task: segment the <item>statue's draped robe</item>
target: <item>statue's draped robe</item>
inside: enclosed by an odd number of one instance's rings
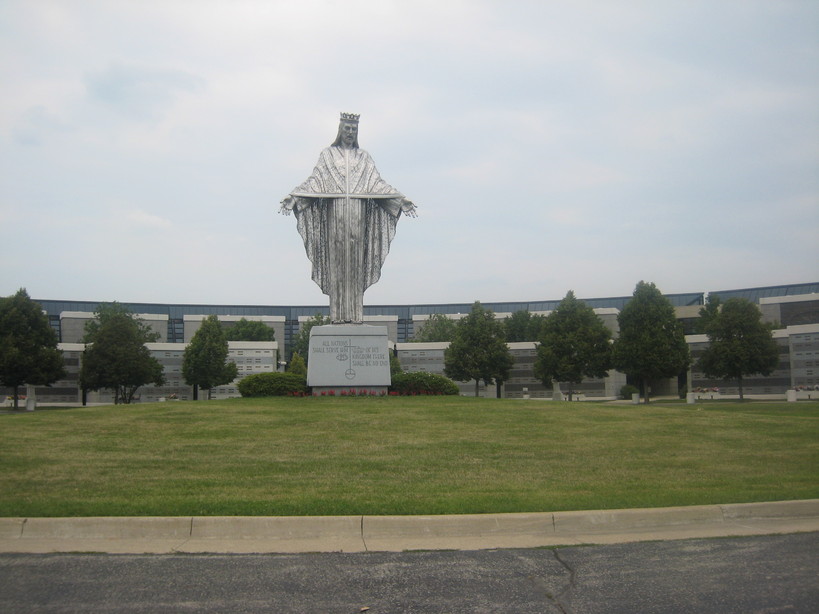
[[[403,196],[381,178],[370,155],[364,150],[331,146],[321,152],[318,163],[309,178],[290,193],[297,200],[294,209],[298,230],[303,240],[307,254],[312,263],[312,278],[330,299],[330,318],[336,322],[361,322],[363,318],[363,294],[368,287],[377,282],[400,216]]]

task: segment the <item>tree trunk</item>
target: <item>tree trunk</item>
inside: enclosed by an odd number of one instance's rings
[[[18,409],[19,393],[19,386],[15,385],[14,387],[13,402],[13,406],[15,410]]]
[[[641,396],[643,396],[645,404],[649,404],[649,387],[645,379],[640,379],[640,392]]]
[[[475,381],[475,397],[477,398],[479,395],[479,381],[477,378]]]
[[[740,402],[744,400],[743,384],[742,380],[742,376],[739,376],[737,382],[738,380],[738,384],[739,398]]]
[[[568,391],[568,400],[570,403],[573,399],[573,387],[571,382],[569,382]]]

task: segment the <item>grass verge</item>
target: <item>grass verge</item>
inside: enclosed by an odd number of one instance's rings
[[[478,399],[459,397],[393,397],[389,398],[241,399],[84,408],[0,415],[0,516],[253,515],[439,514],[605,509],[819,498],[819,403],[723,403],[627,405]]]

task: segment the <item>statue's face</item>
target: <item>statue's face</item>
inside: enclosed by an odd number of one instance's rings
[[[342,138],[342,142],[345,146],[352,147],[355,143],[357,139],[358,125],[357,123],[347,122],[342,122],[341,128]]]

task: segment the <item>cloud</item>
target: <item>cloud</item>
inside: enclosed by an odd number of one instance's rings
[[[169,107],[180,92],[195,92],[204,88],[205,82],[203,78],[184,71],[137,67],[132,65],[113,64],[103,71],[86,75],[85,82],[89,96],[116,112],[141,120],[153,119],[161,115],[163,111]]]
[[[30,107],[23,113],[13,131],[15,141],[24,146],[37,146],[42,145],[44,141],[51,132],[67,130],[67,128],[63,122],[42,105],[35,105]]]
[[[157,215],[151,214],[141,210],[135,210],[125,213],[125,219],[129,227],[134,226],[152,229],[167,229],[173,226],[172,221]]]
[[[630,294],[638,278],[654,279],[665,291],[703,290],[815,279],[819,152],[819,4],[762,0],[610,3],[477,0],[238,2],[34,2],[7,0],[0,11],[0,85],[6,95],[0,109],[0,216],[24,232],[8,233],[2,245],[0,278],[15,280],[1,295],[29,285],[39,296],[223,303],[326,304],[314,283],[293,220],[276,215],[279,199],[308,175],[320,150],[334,138],[339,110],[362,113],[361,138],[386,180],[419,204],[419,219],[401,222],[380,282],[366,294],[378,303],[561,298],[570,287],[584,297]],[[37,240],[37,257],[16,258]]]

